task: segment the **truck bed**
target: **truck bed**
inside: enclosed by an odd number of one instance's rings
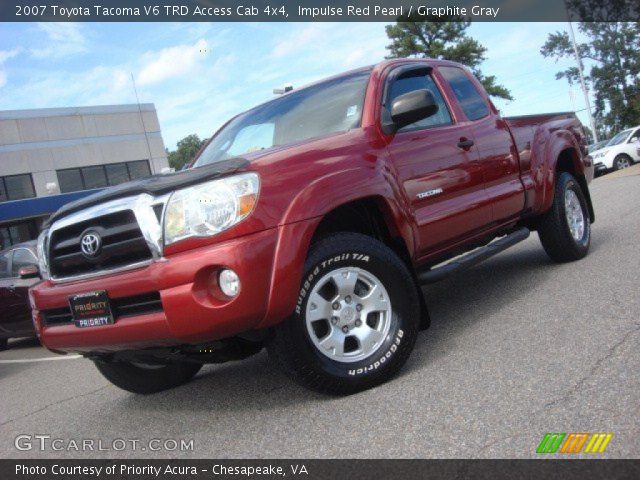
[[[507,123],[511,131],[519,153],[531,151],[531,143],[536,133],[536,129],[542,125],[549,130],[560,129],[567,129],[580,134],[582,132],[576,132],[576,129],[582,129],[581,124],[574,112],[559,112],[555,113],[547,113],[530,115],[502,117]]]

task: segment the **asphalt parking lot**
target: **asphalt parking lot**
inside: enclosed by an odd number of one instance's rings
[[[535,234],[523,243],[470,270],[424,290],[432,317],[432,327],[421,334],[412,356],[399,378],[376,389],[344,398],[324,397],[292,384],[269,361],[265,352],[245,361],[205,367],[193,381],[177,389],[150,396],[137,396],[117,389],[101,377],[90,361],[76,357],[57,357],[30,341],[12,342],[12,348],[0,354],[0,456],[6,458],[36,457],[117,458],[351,457],[373,458],[400,457],[468,457],[535,458],[535,450],[546,432],[612,432],[613,437],[603,457],[640,457],[640,179],[640,164],[624,173],[601,177],[591,184],[596,213],[590,256],[579,262],[557,266],[548,260]],[[13,441],[19,435],[44,435],[67,440],[96,439],[113,448],[115,439],[138,439],[143,446],[151,439],[193,439],[193,451],[89,451],[17,450]]]

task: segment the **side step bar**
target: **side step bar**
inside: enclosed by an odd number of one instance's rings
[[[434,268],[418,273],[418,280],[420,284],[427,284],[434,283],[441,280],[450,274],[464,270],[477,264],[528,238],[530,234],[529,229],[523,227],[501,238],[445,264],[443,266]]]

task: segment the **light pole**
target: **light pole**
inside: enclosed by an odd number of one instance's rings
[[[597,131],[591,108],[588,91],[584,77],[582,62],[579,54],[574,31],[568,7],[565,1],[565,8],[567,12],[569,28],[574,52],[577,64],[581,86],[586,104],[588,116],[594,140],[594,144],[598,142],[598,138]]]

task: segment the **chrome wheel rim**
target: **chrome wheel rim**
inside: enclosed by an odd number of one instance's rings
[[[565,190],[565,210],[567,222],[573,239],[577,241],[581,241],[584,235],[585,229],[585,219],[579,199],[576,193],[570,189]]]
[[[379,279],[371,273],[356,267],[346,267],[334,270],[324,275],[315,285],[310,293],[305,312],[305,319],[307,330],[313,345],[321,354],[332,360],[345,363],[358,362],[371,356],[379,350],[388,334],[391,325],[392,309],[389,294]]]

